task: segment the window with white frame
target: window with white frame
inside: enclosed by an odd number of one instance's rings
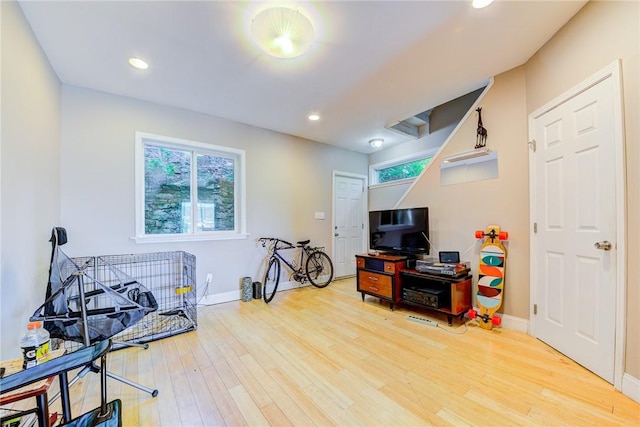
[[[244,174],[245,152],[242,150],[138,132],[136,136],[136,238],[145,241],[197,240],[245,237],[244,202]]]
[[[370,185],[375,185],[399,183],[405,183],[413,180],[420,175],[429,164],[437,149],[427,151],[371,165],[369,166],[370,174]]]

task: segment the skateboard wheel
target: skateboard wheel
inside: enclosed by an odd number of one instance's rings
[[[498,236],[499,240],[508,240],[508,232],[504,231],[501,231]]]
[[[499,326],[501,325],[502,318],[498,316],[493,316],[492,319],[492,325]]]
[[[475,233],[475,237],[478,238],[478,239],[483,237],[484,235],[484,231],[482,230],[476,230]]]
[[[475,319],[477,315],[477,311],[473,309],[469,309],[467,314],[470,319]]]

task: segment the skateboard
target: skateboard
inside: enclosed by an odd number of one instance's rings
[[[507,254],[502,242],[508,240],[508,232],[500,231],[500,227],[496,225],[489,225],[485,233],[482,229],[475,232],[475,238],[484,240],[480,250],[480,255],[478,267],[478,288],[476,296],[478,310],[472,309],[468,310],[468,316],[472,319],[477,319],[480,326],[485,329],[492,329],[492,327],[501,325],[501,317],[495,315],[495,312],[501,307],[504,293],[505,263]]]

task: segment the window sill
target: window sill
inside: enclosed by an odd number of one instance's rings
[[[231,234],[216,234],[214,235],[210,234],[188,235],[158,235],[138,236],[129,238],[139,244],[152,243],[183,242],[209,241],[230,240],[239,240],[248,238],[249,234],[245,233],[235,233]]]
[[[396,186],[401,185],[411,184],[417,178],[407,178],[405,179],[397,180],[389,182],[374,184],[369,185],[369,189],[373,189],[380,188]]]

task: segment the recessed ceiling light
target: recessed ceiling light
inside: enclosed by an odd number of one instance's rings
[[[472,6],[479,9],[487,6],[493,2],[493,0],[473,0],[472,2]]]
[[[147,62],[139,58],[135,57],[131,57],[128,61],[130,65],[134,67],[134,68],[143,69],[148,69],[149,66]]]
[[[308,117],[309,120],[314,121],[318,121],[320,118],[321,117],[317,114],[310,114]]]

